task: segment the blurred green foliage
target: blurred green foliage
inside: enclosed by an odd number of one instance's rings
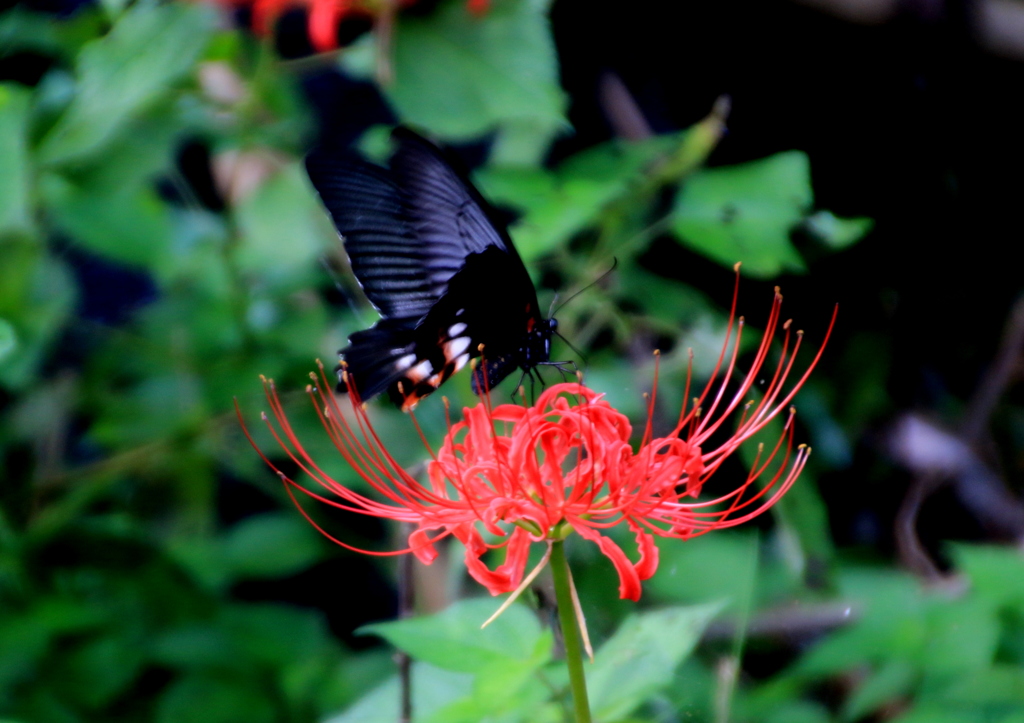
[[[260,373],[279,380],[297,432],[327,471],[346,484],[358,484],[331,450],[299,393],[317,354],[330,360],[346,335],[373,322],[368,309],[333,306],[322,259],[344,268],[342,252],[299,164],[313,125],[290,66],[245,33],[229,30],[206,5],[110,1],[60,17],[15,8],[0,15],[0,55],[33,52],[48,61],[39,82],[0,84],[0,688],[0,714],[10,721],[334,721],[396,721],[398,684],[387,649],[350,650],[328,627],[324,610],[240,594],[255,581],[283,592],[294,577],[354,556],[327,543],[302,518],[240,434],[232,401],[254,419]],[[590,673],[595,710],[601,721],[723,720],[723,705],[731,705],[731,720],[772,723],[873,720],[1009,723],[1024,720],[1024,561],[1012,550],[958,547],[963,590],[925,590],[912,578],[883,567],[856,566],[834,552],[814,475],[847,459],[851,439],[881,404],[874,367],[866,363],[853,378],[849,406],[833,411],[834,395],[824,383],[804,390],[805,420],[822,453],[777,512],[773,529],[663,544],[660,573],[645,586],[646,610],[617,600],[611,567],[590,545],[575,545],[572,561],[599,652]],[[542,0],[497,0],[490,15],[469,21],[462,2],[442,3],[434,12],[396,21],[391,84],[382,89],[398,117],[450,141],[496,138],[478,181],[489,197],[521,212],[511,231],[530,266],[555,272],[568,293],[592,281],[618,259],[616,274],[558,313],[562,331],[589,354],[588,381],[626,412],[639,417],[651,375],[650,347],[664,345],[662,403],[673,409],[692,347],[699,377],[717,357],[726,314],[698,291],[640,262],[655,237],[666,237],[728,268],[743,259],[745,274],[762,278],[807,268],[791,234],[801,230],[825,253],[851,245],[871,228],[868,219],[843,219],[815,206],[807,156],[792,150],[738,166],[704,168],[726,121],[721,107],[686,131],[631,143],[609,141],[550,168],[541,164],[556,134],[568,131],[555,53]],[[482,633],[495,601],[468,598],[433,616],[367,626],[365,630],[414,655],[413,694],[418,721],[562,721],[567,688],[552,634],[525,605],[514,606]],[[813,633],[814,643],[770,676],[731,678],[725,661],[774,644],[758,625],[763,617],[788,606],[813,611],[837,604],[850,615]],[[374,422],[398,458],[412,465],[424,455],[403,415],[374,404]],[[204,148],[218,199],[202,199],[178,159],[189,145]],[[375,39],[370,34],[337,60],[344,72],[370,79]],[[351,580],[325,576],[321,584],[339,604],[365,595]],[[432,438],[443,428],[440,404],[427,400],[419,418]],[[234,518],[217,508],[232,493],[260,500]],[[333,522],[353,544],[380,545],[380,534]],[[448,383],[456,405],[472,402],[465,378]],[[447,590],[467,586],[453,548]],[[346,294],[358,296],[351,278],[341,276]],[[106,292],[128,304],[103,307]],[[272,440],[256,426],[254,433],[267,450]]]
[[[521,606],[513,606],[483,631],[479,623],[488,618],[496,605],[487,599],[464,600],[433,616],[368,626],[365,631],[380,635],[434,670],[423,675],[437,675],[439,682],[414,680],[414,708],[430,723],[463,723],[486,720],[554,722],[564,720],[558,698],[565,697],[567,678],[563,664],[551,662],[552,640],[549,632],[541,629],[536,617]],[[673,671],[694,648],[704,628],[717,609],[714,604],[688,607],[672,607],[630,616],[596,652],[594,661],[587,671],[593,714],[600,720],[623,720],[652,696],[672,684]],[[344,714],[330,719],[332,723],[390,723],[398,718],[397,680],[389,680]]]

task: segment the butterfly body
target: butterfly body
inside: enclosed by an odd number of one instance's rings
[[[477,356],[484,359],[473,377],[473,388],[478,394],[493,387],[517,368],[529,372],[550,360],[550,343],[556,321],[540,316],[535,288],[513,243],[492,210],[464,175],[457,173],[439,148],[412,132],[401,128],[393,134],[397,147],[386,169],[347,154],[313,153],[307,160],[309,175],[342,237],[354,274],[382,318],[373,327],[350,335],[349,345],[340,351],[342,366],[365,399],[387,390],[398,406],[409,410]]]

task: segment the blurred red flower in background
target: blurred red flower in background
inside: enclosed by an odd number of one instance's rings
[[[336,508],[416,525],[406,549],[375,555],[413,553],[427,565],[438,556],[433,544],[451,534],[464,545],[468,572],[494,595],[515,590],[523,578],[531,543],[563,539],[574,532],[598,545],[618,571],[620,597],[638,600],[642,581],[654,574],[658,565],[657,538],[689,538],[741,524],[768,509],[795,483],[811,451],[803,445],[793,450],[793,413],[790,402],[821,356],[825,342],[802,374],[787,388],[803,333],[792,339],[789,322],[780,325],[781,296],[776,293],[764,334],[746,373],[739,375],[736,366],[744,319],[734,323],[735,296],[726,340],[711,379],[690,406],[685,403],[671,432],[659,437],[652,433],[658,379],[649,398],[646,425],[636,450],[631,446],[632,424],[598,393],[576,382],[552,385],[532,404],[491,404],[489,398],[464,411],[463,421],[451,424],[439,451],[431,450],[426,482],[421,482],[396,463],[374,431],[356,390],[350,388],[351,422],[333,396],[322,366],[317,384],[307,389],[323,424],[341,455],[380,497],[377,501],[328,477],[305,451],[287,421],[272,381],[264,384],[280,432],[263,416],[279,444],[298,467],[331,497],[302,485],[263,458],[280,476],[294,501],[296,490]],[[783,432],[769,449],[761,448],[744,481],[730,492],[711,499],[698,499],[705,484],[732,453],[780,414],[784,415]],[[639,559],[634,563],[604,531],[624,524],[635,537]],[[764,368],[778,327],[784,330],[779,358],[772,369]],[[505,561],[493,570],[481,559],[487,551],[505,547]],[[357,549],[329,535],[303,511],[322,533],[346,548]],[[757,381],[760,401],[746,401]],[[739,416],[728,432],[724,423]]]
[[[294,8],[304,8],[308,14],[308,31],[311,44],[319,52],[326,52],[338,48],[337,27],[342,20],[352,17],[363,17],[372,21],[390,15],[398,8],[414,4],[417,0],[210,0],[215,3],[230,7],[251,6],[253,30],[259,35],[268,36],[272,34],[275,23],[287,10]],[[469,11],[477,15],[485,14],[490,6],[490,0],[467,0],[466,4]]]

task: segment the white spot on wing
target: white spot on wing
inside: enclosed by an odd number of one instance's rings
[[[463,353],[457,357],[454,361],[454,367],[455,371],[459,371],[462,368],[468,363],[469,359],[469,353]]]
[[[450,360],[462,354],[468,349],[470,342],[469,337],[462,336],[464,337],[459,337],[445,343],[444,348],[444,353],[447,360]]]
[[[448,333],[449,337],[454,338],[459,336],[466,330],[467,326],[466,324],[461,322],[453,325],[448,329]]]
[[[409,369],[406,374],[410,381],[414,383],[417,383],[429,375],[433,372],[433,368],[431,364],[428,360],[423,360],[415,366]]]
[[[415,362],[417,358],[415,354],[408,354],[398,359],[395,363],[395,368],[400,371],[408,368]]]

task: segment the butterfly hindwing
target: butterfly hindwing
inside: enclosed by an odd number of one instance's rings
[[[415,360],[415,330],[403,322],[383,319],[372,327],[352,334],[349,338],[349,344],[341,353],[346,368],[361,395],[368,399],[394,386],[410,363]]]
[[[489,371],[485,390],[489,390],[519,365],[519,348],[526,333],[540,326],[535,289],[520,261],[495,247],[490,247],[482,252],[469,255],[462,269],[452,277],[447,291],[418,325],[416,331],[414,374],[402,381],[402,391],[391,395],[397,400],[403,398],[402,407],[407,408],[435,389],[451,375],[465,366],[470,359],[482,355]],[[500,374],[492,361],[505,358],[507,369]],[[430,374],[421,379],[423,370],[429,370]]]

